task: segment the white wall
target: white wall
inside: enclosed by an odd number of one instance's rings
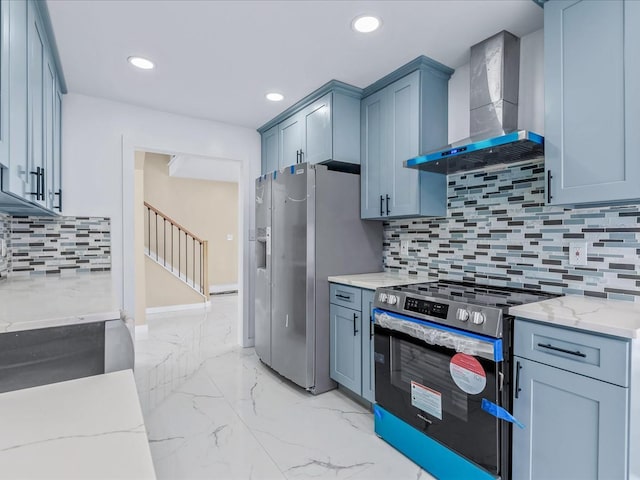
[[[239,281],[242,285],[242,297],[240,301],[243,321],[242,344],[251,345],[253,330],[250,320],[253,316],[253,287],[250,283],[250,273],[254,254],[253,243],[249,241],[249,230],[253,224],[254,210],[254,179],[260,174],[260,138],[255,130],[222,123],[186,117],[77,94],[69,94],[63,97],[63,127],[62,150],[63,172],[62,185],[64,196],[65,214],[79,216],[109,216],[112,220],[112,265],[115,287],[123,308],[129,312],[135,312],[134,212],[134,150],[173,154],[178,153],[236,160],[241,163],[241,180],[239,184],[241,227],[238,240],[242,246],[239,253]]]
[[[518,113],[518,128],[529,130],[544,136],[544,53],[543,30],[541,29],[521,37],[520,50],[520,63]],[[457,68],[449,83],[449,96],[448,100],[449,112],[449,142],[453,142],[469,137],[469,97],[470,83],[469,63]]]

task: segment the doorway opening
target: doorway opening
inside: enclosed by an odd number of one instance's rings
[[[239,249],[238,234],[240,222],[239,164],[232,161],[176,154],[167,154],[135,150],[135,206],[136,324],[145,324],[145,314],[199,308],[208,304],[209,294],[239,291]]]

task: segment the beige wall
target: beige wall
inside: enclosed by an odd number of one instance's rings
[[[145,256],[146,294],[145,298],[146,308],[180,305],[186,305],[204,302],[204,298],[194,290],[169,272],[165,268],[149,258]]]
[[[169,177],[168,170],[169,156],[146,152],[144,168],[144,200],[176,221],[195,234],[208,242],[209,264],[209,285],[218,285],[237,284],[238,241],[238,183]],[[233,236],[233,240],[226,240],[229,234]]]

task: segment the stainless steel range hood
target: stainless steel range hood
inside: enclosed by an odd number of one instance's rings
[[[470,137],[421,156],[404,161],[405,167],[446,174],[483,168],[494,165],[511,163],[535,158],[544,152],[544,140],[542,136],[529,131],[517,129],[518,108],[520,39],[509,32],[503,31],[471,47],[470,76]]]

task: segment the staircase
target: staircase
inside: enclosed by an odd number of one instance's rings
[[[208,300],[209,296],[208,267],[208,242],[200,238],[171,218],[146,202],[144,202],[145,212],[145,255],[158,264]]]

